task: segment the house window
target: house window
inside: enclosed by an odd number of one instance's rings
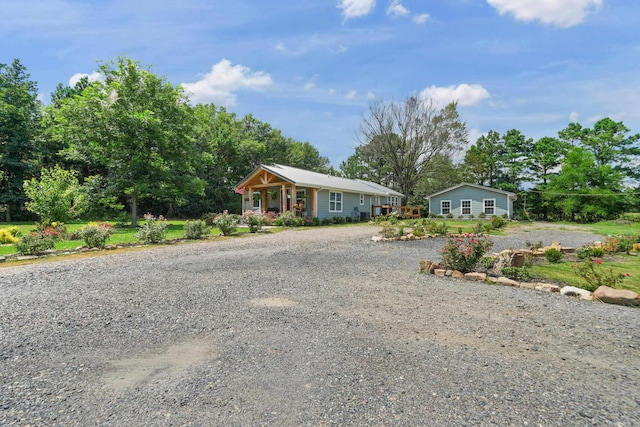
[[[442,200],[441,203],[441,215],[447,215],[451,213],[451,201],[449,200]]]
[[[487,215],[494,215],[495,213],[495,199],[484,199],[483,201],[483,205],[484,207],[483,212]]]
[[[399,200],[397,196],[388,196],[387,199],[387,205],[392,206],[398,206],[399,204]]]
[[[331,191],[330,193],[329,191],[329,212],[342,212],[342,205],[343,193],[341,192],[335,192]]]
[[[364,205],[365,201],[365,196],[364,194],[360,194],[360,205]]]
[[[471,208],[471,200],[461,200],[461,214],[464,215],[469,215],[472,213]]]

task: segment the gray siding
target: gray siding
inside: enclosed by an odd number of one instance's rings
[[[354,193],[342,192],[343,199],[342,204],[342,212],[329,212],[329,192],[332,190],[322,190],[317,192],[317,217],[321,220],[325,218],[333,218],[334,216],[349,217],[353,216],[354,208],[357,208],[359,212],[365,212],[370,213],[371,209],[371,197],[365,194],[364,205],[360,205],[360,193]]]
[[[462,213],[462,200],[471,200],[471,214],[477,218],[480,213],[484,211],[484,199],[495,199],[494,215],[501,216],[506,213],[511,217],[513,213],[513,202],[509,200],[508,195],[492,191],[489,189],[481,189],[467,186],[463,186],[433,197],[429,201],[429,208],[430,212],[441,216],[441,202],[445,200],[451,201],[451,212],[454,218],[458,218]],[[468,215],[463,216],[468,218]]]

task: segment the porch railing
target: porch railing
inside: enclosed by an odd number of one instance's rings
[[[405,206],[383,205],[373,205],[371,208],[371,217],[374,218],[378,216],[387,216],[393,213],[397,213],[399,217],[406,218],[420,218],[421,214],[420,207],[414,206]]]

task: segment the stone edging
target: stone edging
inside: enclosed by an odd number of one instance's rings
[[[450,277],[454,279],[487,282],[499,285],[516,287],[542,291],[559,293],[562,295],[576,297],[580,299],[591,301],[598,301],[611,304],[630,306],[640,306],[640,295],[632,291],[610,288],[602,285],[593,292],[571,286],[566,286],[562,287],[554,284],[539,282],[535,283],[525,282],[521,282],[502,276],[498,277],[490,276],[485,273],[471,272],[466,274],[456,270],[445,269],[439,264],[427,259],[419,260],[419,272],[424,273],[433,274],[440,277]]]

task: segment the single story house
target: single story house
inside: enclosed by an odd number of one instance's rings
[[[513,218],[513,204],[517,197],[515,193],[469,183],[462,183],[438,192],[426,197],[429,205],[429,212],[437,215],[459,217],[469,218],[470,214],[477,218],[482,213],[488,217],[495,216],[503,216],[505,213],[509,218]]]
[[[262,164],[235,185],[234,190],[242,196],[243,211],[252,210],[259,212],[270,211],[278,213],[290,211],[302,216],[318,217],[320,220],[337,216],[361,220],[368,219],[374,206],[385,205],[398,206],[404,194],[372,182],[356,179],[351,179],[319,173],[288,166],[276,164],[266,165]]]

